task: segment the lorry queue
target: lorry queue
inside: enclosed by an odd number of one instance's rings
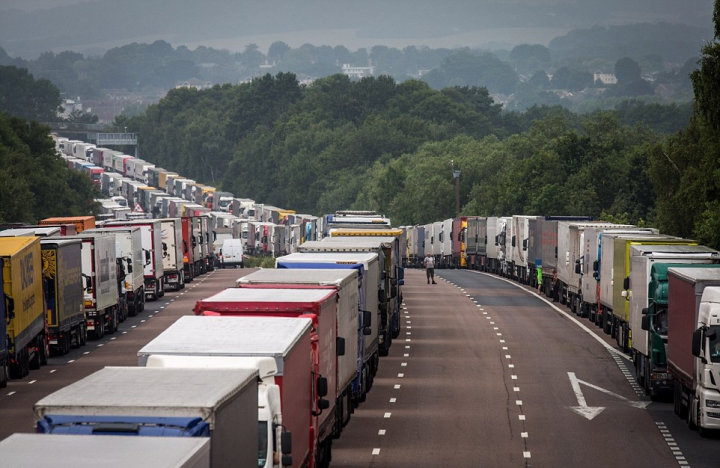
[[[585,216],[518,216],[504,217],[460,217],[423,225],[405,227],[405,252],[403,263],[420,267],[425,256],[431,256],[440,268],[466,268],[499,275],[526,285],[569,308],[572,313],[588,319],[616,341],[618,349],[632,357],[637,384],[654,400],[672,399],[675,413],[702,433],[720,428],[720,252],[692,240],[661,234],[657,229],[597,221]]]
[[[316,217],[236,198],[125,154],[57,138],[58,151],[71,168],[86,171],[104,195],[103,212],[98,218],[59,218],[42,221],[44,227],[18,226],[0,232],[0,258],[3,284],[0,310],[8,339],[0,385],[46,363],[47,357],[115,331],[117,324],[169,290],[179,290],[196,277],[221,266],[243,266],[246,254],[274,256],[276,266],[240,278],[235,285],[196,302],[192,315],[182,317],[139,351],[137,368],[106,368],[39,401],[34,408],[39,435],[16,435],[0,443],[0,456],[12,457],[17,443],[32,446],[42,437],[67,437],[71,448],[76,439],[101,435],[127,445],[124,439],[195,438],[206,443],[177,445],[184,462],[157,459],[155,466],[329,467],[333,443],[371,389],[380,364],[399,335],[404,267],[421,267],[424,257],[432,257],[437,268],[464,268],[499,275],[529,286],[595,324],[615,339],[619,350],[631,354],[638,383],[653,398],[672,397],[676,414],[703,432],[720,427],[720,252],[689,240],[661,234],[655,229],[596,221],[584,216],[459,217],[422,225],[393,228],[389,219],[372,212],[342,212]],[[145,389],[142,396],[123,390],[121,382]]]

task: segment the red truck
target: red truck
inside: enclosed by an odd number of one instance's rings
[[[276,289],[230,288],[198,302],[193,310],[196,315],[250,317],[289,317],[302,318],[313,317],[313,360],[316,374],[323,377],[327,384],[317,396],[337,395],[337,356],[344,353],[344,341],[336,341],[337,317],[336,313],[338,297],[335,289]],[[314,402],[310,417],[312,430],[310,448],[312,463],[307,466],[323,467],[328,466],[331,456],[331,444],[336,422],[335,411],[335,399],[331,399]]]

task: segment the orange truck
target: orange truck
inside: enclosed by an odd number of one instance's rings
[[[76,232],[79,233],[88,229],[93,229],[96,227],[95,222],[95,216],[76,216],[74,217],[54,217],[41,220],[38,224],[42,226],[59,225],[63,225],[72,224],[76,226]]]

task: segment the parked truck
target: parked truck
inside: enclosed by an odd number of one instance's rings
[[[165,288],[170,288],[177,291],[185,288],[185,279],[183,259],[183,246],[182,223],[181,218],[165,218],[160,220],[162,232],[162,256]]]
[[[668,268],[708,268],[719,267],[720,255],[717,251],[704,246],[681,246],[666,246],[660,251],[655,251],[655,246],[636,246],[632,248],[631,264],[627,296],[629,300],[630,327],[632,334],[632,356],[635,367],[635,376],[638,383],[652,399],[671,393],[673,384],[667,370],[667,358],[666,354],[667,332]],[[649,328],[643,328],[643,318],[649,314]]]
[[[146,299],[155,300],[164,295],[164,277],[162,239],[162,225],[160,220],[141,219],[139,220],[122,220],[112,221],[105,223],[104,227],[109,229],[128,227],[141,227],[141,233],[142,247],[145,256],[144,261],[144,279],[145,295]]]
[[[90,333],[95,340],[104,337],[106,333],[111,334],[115,332],[120,321],[120,313],[119,309],[120,295],[118,288],[116,262],[115,237],[110,234],[86,234],[68,238],[82,240],[81,256],[82,274],[84,281],[84,301],[88,333]]]
[[[42,226],[55,225],[63,225],[70,224],[74,225],[76,229],[75,233],[80,233],[85,230],[95,228],[95,216],[76,216],[74,217],[55,217],[43,219],[37,223]]]
[[[625,278],[629,275],[630,263],[629,258],[630,246],[635,245],[658,245],[681,244],[690,245],[694,242],[673,237],[648,234],[620,234],[604,232],[601,239],[600,286],[600,307],[602,307],[603,323],[603,329],[613,337],[624,352],[629,352],[630,346],[629,309],[623,287]]]
[[[311,319],[247,317],[183,317],[139,351],[139,365],[148,367],[217,368],[236,369],[257,368],[259,372],[257,403],[257,419],[259,427],[258,467],[290,466],[294,467],[315,466],[309,463],[316,447],[309,443],[312,436],[310,426],[320,408],[317,383],[324,383],[324,378],[317,379],[309,351],[313,350]],[[282,452],[282,463],[274,463],[273,458],[280,462]],[[206,345],[211,342],[212,348]]]
[[[85,345],[87,340],[87,326],[84,302],[81,255],[82,241],[75,239],[49,238],[41,240],[41,248],[43,284],[47,314],[48,334],[48,340],[51,354],[64,355],[70,351],[71,346],[79,347]]]
[[[22,236],[18,237],[0,237],[0,256],[3,260],[3,284],[6,309],[8,368],[10,378],[18,379],[27,376],[30,369],[37,369],[47,362],[49,351],[47,339],[47,326],[42,284],[42,272],[40,239],[36,237]]]
[[[41,399],[34,407],[38,432],[53,434],[82,434],[86,437],[112,435],[170,437],[198,437],[210,439],[211,467],[255,467],[257,463],[258,434],[257,413],[257,369],[165,369],[138,367],[106,367]],[[94,443],[88,439],[88,447]]]
[[[325,395],[337,396],[337,358],[343,354],[345,343],[343,339],[336,339],[337,321],[337,294],[335,290],[321,289],[260,289],[230,288],[198,302],[193,310],[197,315],[215,315],[239,317],[269,317],[276,319],[285,317],[302,318],[310,315],[314,317],[313,340],[317,340],[313,359],[317,363],[315,373],[325,378],[326,390]],[[332,437],[337,432],[335,398],[328,398],[321,408],[314,406],[311,411],[318,413],[313,421],[316,459],[321,461],[327,458],[328,463]]]
[[[125,274],[123,281],[123,287],[127,303],[129,315],[134,316],[143,311],[145,304],[144,283],[143,264],[144,258],[142,246],[141,228],[137,227],[128,227],[126,228],[102,228],[89,230],[85,233],[92,234],[109,234],[115,236],[116,246],[116,259],[122,263]]]
[[[335,431],[338,436],[343,427],[349,422],[352,410],[359,404],[365,381],[361,384],[364,346],[362,342],[365,329],[370,333],[370,313],[365,314],[367,326],[363,327],[363,317],[360,313],[360,290],[363,268],[362,264],[352,264],[343,268],[327,269],[323,268],[307,269],[262,269],[240,278],[236,283],[239,288],[277,288],[284,289],[325,288],[336,290],[337,296],[335,340],[343,339],[345,345],[344,354],[338,354],[336,372],[337,391],[336,398],[336,424]]]
[[[280,269],[335,268],[355,268],[362,265],[361,275],[359,282],[360,297],[361,341],[358,348],[362,350],[361,376],[355,385],[360,401],[364,401],[367,393],[372,387],[379,366],[379,341],[378,337],[380,317],[379,313],[378,292],[382,290],[382,283],[381,278],[384,271],[376,253],[296,253],[281,257],[276,260],[276,268]]]
[[[8,336],[7,330],[8,320],[6,309],[3,274],[4,272],[4,259],[0,256],[0,388],[6,388],[9,377],[9,369],[8,338],[2,339]]]
[[[668,272],[668,290],[667,354],[668,370],[674,381],[674,412],[680,417],[687,420],[691,428],[697,428],[702,436],[708,431],[720,429],[720,383],[716,377],[720,371],[720,269],[695,268],[686,268],[680,269],[670,268]],[[650,316],[646,315],[643,321],[648,321]]]
[[[51,466],[55,468],[95,468],[101,466],[105,468],[208,468],[210,464],[210,441],[206,438],[184,438],[107,436],[93,440],[92,450],[88,450],[87,437],[82,435],[53,435],[16,433],[0,442],[0,459],[6,467],[43,466]]]
[[[401,287],[404,282],[404,271],[400,264],[398,237],[380,237],[370,234],[366,237],[347,235],[352,233],[352,230],[339,229],[333,232],[333,237],[329,237],[322,241],[306,242],[299,247],[300,253],[321,252],[372,252],[377,254],[384,269],[384,277],[382,287],[378,292],[380,313],[379,330],[379,345],[380,355],[387,355],[392,344],[392,339],[398,337],[400,332],[400,306],[402,302],[402,292]],[[369,233],[373,230],[365,229]]]

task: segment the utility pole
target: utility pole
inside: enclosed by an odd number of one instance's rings
[[[454,170],[454,160],[451,160],[452,169],[453,177],[456,182],[456,217],[460,217],[460,178],[461,170]]]

